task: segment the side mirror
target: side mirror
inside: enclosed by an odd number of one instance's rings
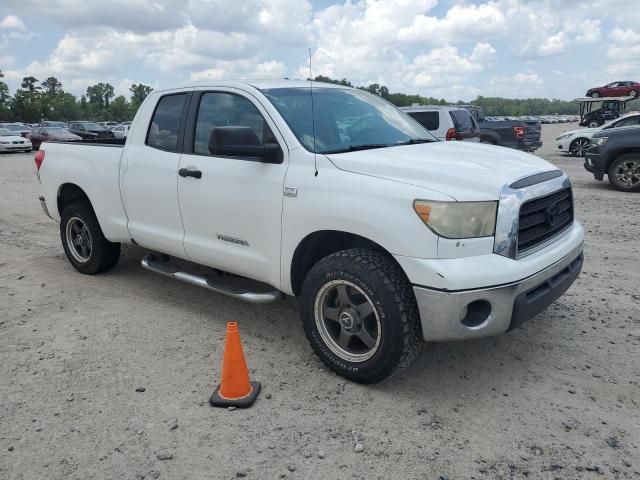
[[[252,128],[243,126],[227,126],[223,127],[217,127],[212,130],[209,140],[209,152],[213,155],[224,155],[228,156],[258,158],[265,163],[282,163],[282,151],[277,143],[271,143],[261,144],[259,139]]]

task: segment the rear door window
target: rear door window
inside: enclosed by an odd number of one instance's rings
[[[422,125],[429,130],[438,130],[440,126],[439,113],[438,111],[432,111],[428,112],[406,112]]]
[[[182,94],[173,94],[162,97],[158,103],[150,124],[147,136],[147,144],[148,146],[174,152],[178,150],[178,141],[180,126],[187,97],[186,93]]]
[[[455,127],[458,132],[472,132],[476,131],[477,125],[469,112],[465,109],[458,110],[452,110],[449,112]]]

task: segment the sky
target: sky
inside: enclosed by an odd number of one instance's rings
[[[538,97],[570,99],[582,96],[588,88],[619,80],[640,80],[640,0],[344,0],[1,0],[0,5],[0,66],[11,89],[18,88],[22,77],[32,75],[40,80],[56,75],[67,91],[81,95],[89,84],[110,82],[119,94],[129,95],[129,85],[141,82],[158,88],[225,79],[307,78],[309,74],[309,48],[312,53],[312,74],[347,79],[357,85],[386,84],[392,92],[414,93],[450,100],[472,100],[479,95],[518,98]]]

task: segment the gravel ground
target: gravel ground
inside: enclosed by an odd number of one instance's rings
[[[169,479],[372,478],[469,479],[640,478],[640,290],[638,195],[614,191],[607,183],[597,182],[583,169],[581,160],[556,154],[553,137],[574,125],[545,126],[543,156],[568,172],[574,181],[577,213],[588,233],[584,272],[568,293],[529,324],[500,337],[464,343],[427,344],[413,366],[379,385],[361,387],[331,373],[314,357],[301,329],[295,300],[256,307],[143,271],[139,265],[144,250],[125,246],[119,265],[110,273],[90,278],[76,273],[63,255],[57,226],[42,215],[38,202],[32,155],[0,155],[0,479],[165,478]],[[253,378],[262,382],[263,391],[252,409],[231,411],[209,407],[208,400],[219,378],[225,321],[238,320]]]

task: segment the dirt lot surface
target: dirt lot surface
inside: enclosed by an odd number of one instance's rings
[[[574,181],[577,214],[588,232],[584,272],[568,293],[529,324],[500,337],[464,343],[427,344],[413,366],[379,385],[355,385],[331,373],[314,357],[301,329],[295,299],[265,306],[253,306],[143,271],[139,262],[145,251],[133,246],[124,247],[120,264],[110,273],[90,278],[76,273],[63,255],[57,226],[43,215],[38,202],[32,155],[0,155],[0,479],[167,479],[300,478],[347,479],[640,478],[640,234],[639,195],[619,193],[586,172],[578,159],[556,155],[554,137],[573,125],[544,126],[543,156],[568,172]],[[252,409],[231,411],[209,407],[208,399],[219,379],[225,324],[229,320],[238,320],[253,378],[263,383],[262,395]]]

